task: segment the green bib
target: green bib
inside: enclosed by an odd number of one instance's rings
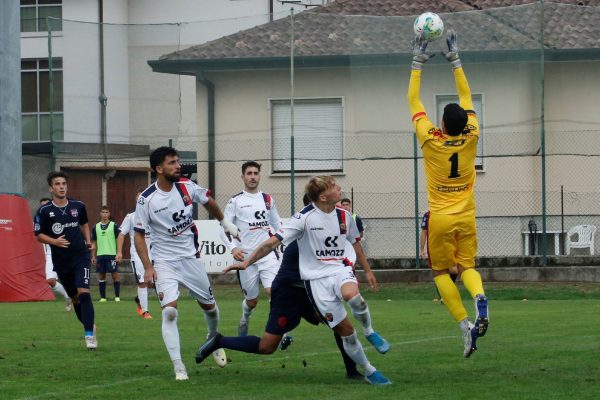
[[[96,236],[97,256],[102,256],[106,255],[115,256],[117,251],[117,241],[115,237],[114,230],[114,222],[111,220],[104,231],[101,227],[101,223],[97,223],[95,227],[96,232]]]

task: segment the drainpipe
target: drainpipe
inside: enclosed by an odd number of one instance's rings
[[[215,174],[216,170],[215,159],[215,101],[214,103],[215,95],[214,89],[215,87],[214,83],[203,76],[202,72],[198,72],[196,75],[196,80],[207,88],[207,99],[208,139],[208,188],[211,189],[213,198],[216,198]],[[211,219],[215,217],[210,216]]]

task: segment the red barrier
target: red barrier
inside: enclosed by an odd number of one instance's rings
[[[54,300],[54,296],[46,281],[45,274],[45,259],[42,246],[36,239],[33,233],[33,223],[28,203],[24,198],[14,195],[0,194],[0,302],[18,302]]]

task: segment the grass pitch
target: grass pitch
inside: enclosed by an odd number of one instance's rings
[[[303,323],[293,332],[294,342],[289,351],[263,356],[228,351],[229,365],[221,370],[209,359],[197,366],[192,358],[206,331],[203,315],[197,305],[182,293],[179,318],[182,353],[190,376],[190,381],[176,382],[161,335],[160,311],[156,299],[151,297],[150,306],[155,318],[144,321],[135,314],[134,289],[126,288],[121,302],[95,303],[99,348],[95,353],[85,350],[82,329],[73,312],[66,314],[62,302],[0,304],[0,399],[7,399],[283,399],[491,399],[598,399],[600,383],[600,285],[486,284],[490,305],[490,328],[486,336],[478,341],[479,349],[470,359],[463,359],[460,332],[443,305],[433,302],[433,284],[387,285],[378,294],[364,289],[363,294],[369,303],[375,329],[382,333],[393,346],[388,354],[380,355],[363,339],[369,361],[394,382],[391,386],[377,387],[346,379],[342,362],[330,331],[323,326],[316,327]],[[214,287],[221,312],[221,332],[226,335],[235,335],[240,314],[241,295],[236,287]],[[250,334],[262,334],[268,310],[267,301],[263,298],[251,319]],[[472,303],[466,299],[467,310],[472,311]]]

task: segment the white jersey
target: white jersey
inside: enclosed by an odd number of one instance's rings
[[[152,237],[152,246],[150,250],[150,258],[154,261],[174,261],[189,258],[200,258],[198,231],[193,219],[193,202],[204,204],[208,202],[210,193],[208,189],[200,187],[186,178],[182,178],[174,184],[170,192],[165,192],[159,189],[157,183],[152,184],[140,196],[136,207],[135,220],[135,231],[145,234],[146,230],[150,230]]]
[[[274,201],[270,195],[262,192],[254,193],[249,193],[244,191],[230,198],[224,210],[224,218],[238,227],[240,242],[234,239],[233,244],[230,250],[234,247],[238,247],[248,255],[258,247],[261,243],[270,238],[271,234],[271,226],[275,232],[281,227],[281,219],[279,215]]]
[[[354,256],[348,252],[347,243],[352,245],[361,238],[355,222],[348,211],[337,206],[331,213],[325,213],[315,206],[310,204],[290,218],[275,235],[287,246],[296,239],[298,243],[299,253],[300,276],[304,280],[312,280],[332,276],[345,269],[350,263],[349,257]]]
[[[139,259],[139,256],[135,247],[134,239],[135,215],[135,211],[127,214],[119,227],[122,234],[125,235],[129,234],[130,240],[130,251],[131,259]],[[151,247],[150,235],[150,231],[148,228],[144,233],[145,237],[145,241],[149,252]]]

